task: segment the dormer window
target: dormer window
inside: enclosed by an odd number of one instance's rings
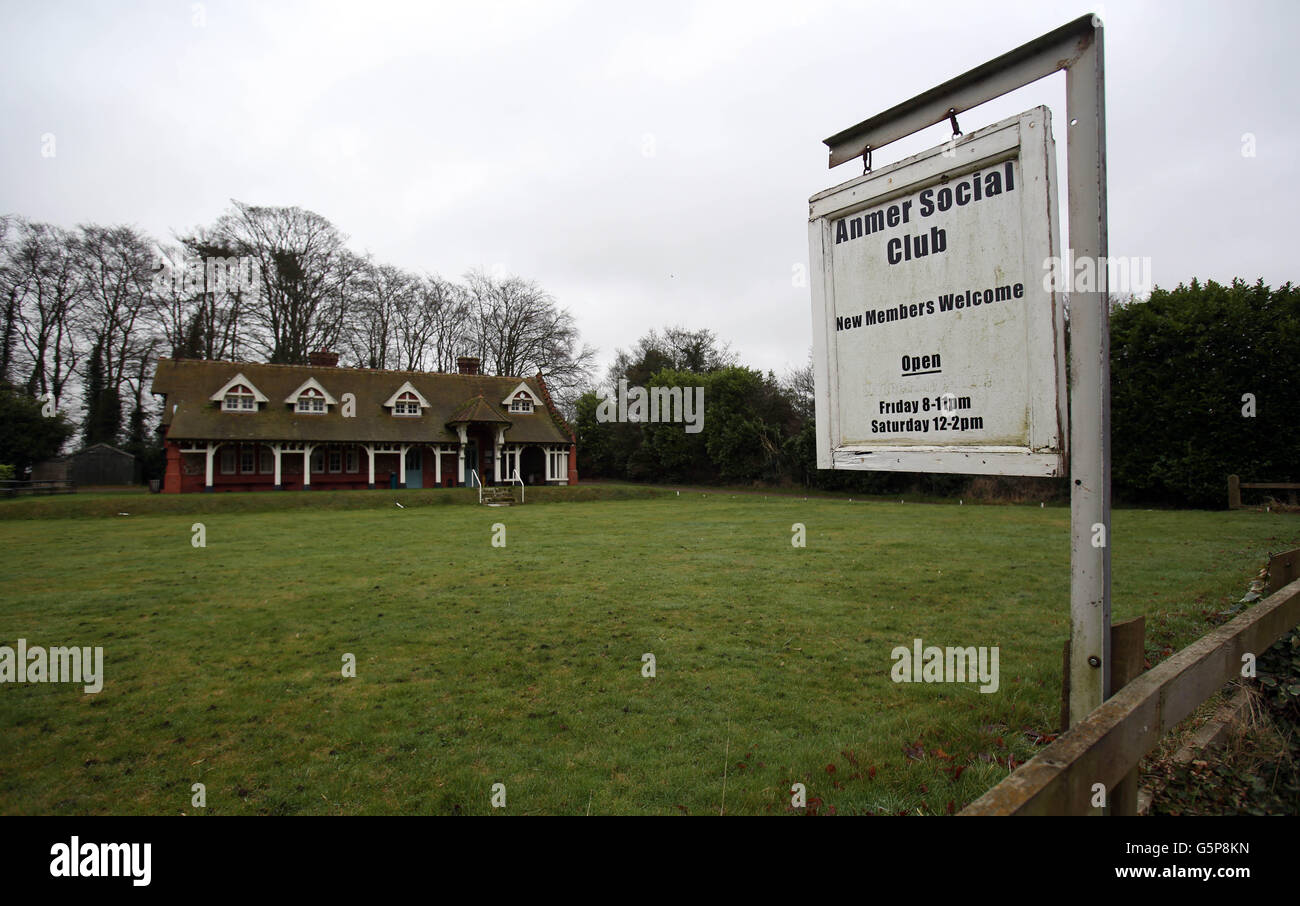
[[[324,414],[329,411],[328,407],[338,405],[338,401],[314,378],[310,378],[286,398],[285,402],[293,407],[294,412],[298,414]]]
[[[396,416],[419,416],[421,412],[420,402],[414,393],[408,391],[403,393],[396,398],[393,405],[393,414]]]
[[[299,395],[296,404],[295,411],[299,413],[324,413],[326,409],[325,397],[321,391],[310,388]]]
[[[502,405],[507,407],[511,413],[532,413],[537,403],[537,398],[526,383],[521,383],[502,401]]]
[[[208,398],[213,402],[220,404],[221,411],[236,413],[254,413],[259,411],[260,405],[269,401],[244,374],[238,373]]]
[[[426,398],[412,385],[410,381],[406,381],[383,403],[384,407],[389,408],[393,417],[420,417],[424,408],[431,406]]]
[[[222,409],[227,412],[256,412],[258,408],[257,400],[252,390],[244,384],[236,384],[228,389],[224,395]]]

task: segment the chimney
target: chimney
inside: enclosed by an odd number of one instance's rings
[[[315,351],[308,354],[309,364],[314,367],[321,367],[332,368],[337,366],[340,354],[323,349]]]
[[[459,374],[473,375],[477,375],[481,373],[480,366],[480,359],[476,357],[465,356],[457,357],[457,369]]]

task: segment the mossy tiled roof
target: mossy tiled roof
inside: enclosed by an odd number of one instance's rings
[[[394,371],[216,361],[159,359],[154,377],[152,393],[166,395],[162,422],[170,440],[220,440],[407,443],[455,443],[459,437],[450,424],[455,421],[486,422],[494,427],[504,424],[506,443],[571,443],[568,432],[550,411],[537,378]],[[299,414],[284,400],[312,376],[340,403],[349,392],[356,397],[355,417],[344,418],[340,406],[330,406],[324,414]],[[210,397],[241,372],[269,400],[255,412],[224,412]],[[419,417],[393,416],[383,404],[408,380],[430,404]],[[538,400],[533,412],[502,414],[498,403],[523,382]]]
[[[467,423],[478,422],[500,424],[512,424],[511,419],[502,413],[499,408],[488,402],[483,396],[479,395],[463,404],[448,420],[448,424],[453,425],[463,422]]]

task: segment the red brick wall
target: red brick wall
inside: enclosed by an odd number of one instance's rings
[[[166,463],[163,481],[163,493],[181,493],[182,489],[181,456],[179,444],[173,441],[165,441]]]

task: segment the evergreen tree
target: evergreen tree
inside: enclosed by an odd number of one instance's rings
[[[13,466],[16,479],[25,479],[27,470],[33,465],[58,454],[66,441],[75,433],[75,427],[69,423],[60,411],[47,416],[44,411],[45,404],[8,386],[0,385],[0,465]]]
[[[86,378],[86,414],[83,426],[84,446],[91,446],[98,443],[116,444],[122,417],[122,409],[120,397],[116,389],[106,386],[102,343],[96,343],[92,351]]]

